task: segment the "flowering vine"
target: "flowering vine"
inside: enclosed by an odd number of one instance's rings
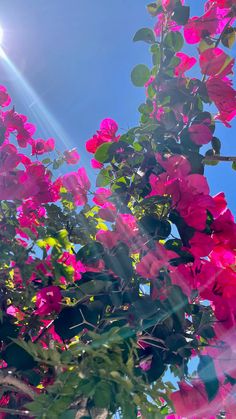
[[[0,349],[1,371],[0,418],[6,418],[13,415],[46,419],[69,418],[109,418],[116,413],[125,418],[231,418],[235,417],[236,295],[236,225],[223,191],[212,197],[204,171],[206,164],[214,164],[221,160],[232,161],[235,167],[235,157],[220,156],[221,142],[215,135],[217,121],[229,128],[236,113],[236,95],[232,79],[234,60],[228,53],[235,40],[236,1],[232,0],[208,0],[202,16],[191,17],[189,7],[181,0],[157,0],[146,7],[155,22],[154,29],[142,28],[134,36],[134,42],[143,41],[149,45],[152,58],[152,69],[143,64],[136,66],[130,75],[134,85],[145,88],[145,102],[139,106],[140,124],[120,136],[117,123],[111,118],[104,119],[96,133],[86,143],[86,150],[92,154],[91,165],[97,172],[95,191],[85,169],[81,166],[58,177],[57,170],[61,164],[78,165],[80,157],[76,149],[57,152],[56,157],[45,157],[46,153],[54,153],[55,140],[35,139],[36,129],[25,116],[17,113],[5,88],[0,85],[0,225],[1,247],[0,280]],[[182,51],[185,44],[197,46],[193,57]],[[187,76],[197,71],[201,73],[200,78]]]

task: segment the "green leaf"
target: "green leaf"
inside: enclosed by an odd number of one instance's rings
[[[221,146],[221,142],[217,137],[213,137],[211,142],[212,146],[212,148],[216,154],[220,154]]]
[[[109,150],[112,144],[111,142],[107,142],[109,143],[105,143],[98,147],[98,148],[95,154],[95,159],[102,163],[108,162],[109,160]]]
[[[172,20],[174,20],[177,24],[181,25],[185,25],[188,22],[190,14],[190,8],[189,6],[185,6],[179,5],[177,6],[176,6],[172,15]]]
[[[235,170],[236,170],[236,162],[235,160],[232,164],[232,169]]]
[[[228,48],[232,48],[234,44],[236,39],[236,35],[235,30],[233,27],[228,27],[228,28],[224,30],[223,35],[222,33],[221,41],[224,46]]]
[[[147,5],[147,9],[151,16],[155,17],[162,10],[161,6],[161,2],[162,1],[158,0],[158,2],[154,2]]]
[[[139,30],[138,30],[135,35],[133,39],[134,42],[142,41],[147,43],[151,43],[151,44],[155,43],[155,36],[153,30],[152,30],[148,28],[143,28]]]
[[[110,172],[108,169],[102,169],[99,173],[96,180],[96,185],[97,187],[101,187],[109,185],[111,183],[111,179]]]
[[[150,76],[150,71],[147,66],[143,64],[139,64],[133,69],[131,75],[131,79],[134,85],[138,87],[143,87],[145,83],[149,80]]]
[[[215,153],[213,149],[210,149],[206,151],[205,156],[208,159],[205,162],[206,165],[215,166],[220,162],[216,160],[210,160],[211,155],[212,156],[215,156]]]
[[[6,349],[1,355],[3,359],[7,362],[8,366],[9,367],[13,367],[17,369],[18,370],[26,370],[34,368],[37,365],[32,356],[21,347],[19,346],[15,343],[9,345]]]
[[[181,50],[184,44],[184,40],[183,37],[180,32],[176,32],[170,31],[166,36],[164,40],[164,42],[165,46],[175,51],[176,52]]]
[[[77,411],[78,410],[73,409],[73,410],[71,409],[69,410],[68,410],[64,412],[63,413],[59,418],[62,419],[75,419]]]
[[[198,374],[200,378],[203,382],[207,393],[209,402],[213,400],[217,394],[217,393],[219,389],[219,382],[217,377],[215,368],[213,360],[210,356],[206,355],[204,356],[200,356],[200,361],[198,367]]]

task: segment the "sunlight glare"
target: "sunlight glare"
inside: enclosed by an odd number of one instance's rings
[[[2,46],[3,40],[3,36],[4,32],[2,27],[1,26],[0,24],[0,46]]]

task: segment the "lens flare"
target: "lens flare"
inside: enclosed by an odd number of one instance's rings
[[[3,29],[0,25],[0,46],[2,46],[3,41],[3,37],[4,33]]]

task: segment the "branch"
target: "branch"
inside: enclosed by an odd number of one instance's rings
[[[34,399],[35,395],[35,393],[29,386],[18,379],[17,378],[10,375],[5,376],[1,375],[0,376],[0,386],[3,385],[13,386],[14,387],[19,390],[23,393],[27,395],[29,398]]]
[[[1,412],[11,415],[20,415],[20,417],[23,416],[30,416],[32,415],[29,411],[25,410],[26,411],[22,410],[12,409],[8,408],[0,407],[0,414]]]
[[[203,158],[202,163],[205,163],[213,161],[217,161],[221,162],[219,161],[226,162],[236,162],[236,156],[226,156],[214,155],[212,156],[208,156],[204,157],[204,160]]]

